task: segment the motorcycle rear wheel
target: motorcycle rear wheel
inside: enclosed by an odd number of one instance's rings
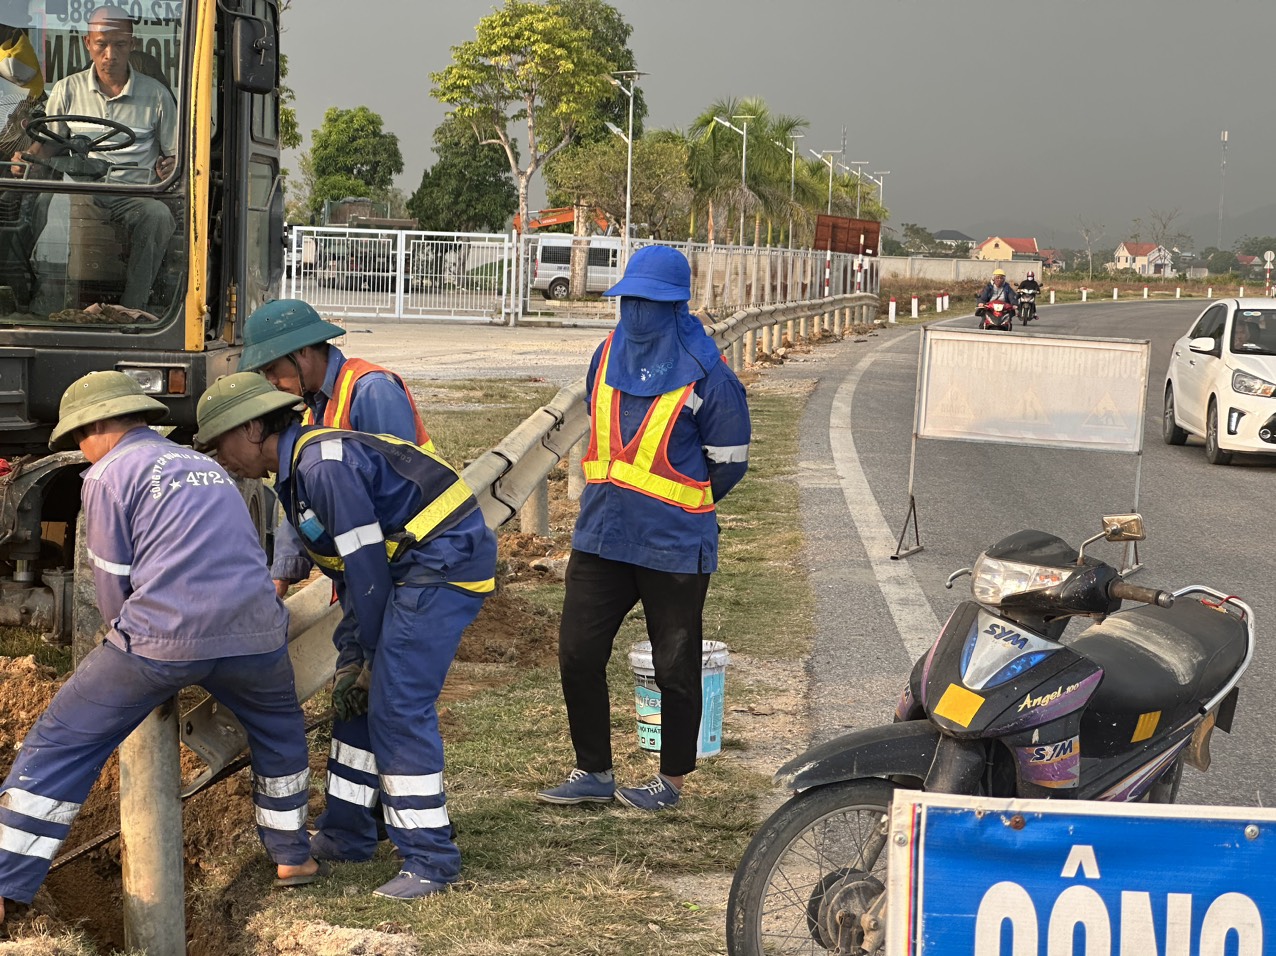
[[[883,779],[870,778],[822,786],[793,796],[768,819],[754,837],[735,872],[727,907],[727,950],[730,956],[815,956],[830,950],[820,924],[828,925],[826,894],[842,892],[840,898],[864,901],[853,892],[854,887],[886,884],[886,817],[896,785]]]

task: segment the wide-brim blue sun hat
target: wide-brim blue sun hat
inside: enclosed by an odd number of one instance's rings
[[[687,259],[680,251],[665,246],[653,245],[638,249],[630,258],[622,279],[605,292],[605,296],[629,296],[664,302],[685,302],[691,299],[691,269]]]

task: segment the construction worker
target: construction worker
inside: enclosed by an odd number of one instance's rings
[[[494,588],[496,542],[470,489],[448,464],[432,453],[395,437],[315,426],[302,427],[292,398],[255,373],[237,373],[216,381],[199,399],[197,444],[215,446],[217,457],[231,472],[248,478],[276,474],[275,488],[289,522],[299,531],[314,562],[334,581],[344,615],[334,637],[338,652],[326,811],[318,818],[311,846],[316,859],[356,861],[371,859],[376,846],[376,821],[372,809],[380,799],[389,836],[405,860],[398,875],[374,891],[378,896],[412,900],[441,892],[459,877],[460,856],[451,834],[442,779],[443,755],[435,704],[463,632]]]
[[[302,885],[321,876],[305,830],[310,775],[303,721],[286,646],[287,613],[270,583],[264,553],[243,498],[227,472],[212,459],[170,441],[147,426],[166,417],[167,409],[124,373],[106,370],[81,377],[65,391],[49,445],[54,452],[79,448],[89,463],[82,489],[87,551],[94,573],[97,604],[109,630],[66,681],[27,736],[0,791],[0,896],[30,903],[109,754],[155,709],[189,685],[200,685],[234,713],[244,727],[251,748],[254,802],[259,835],[276,866],[278,885]]]
[[[687,311],[692,279],[687,259],[675,249],[649,245],[633,254],[621,280],[605,294],[621,297],[619,324],[594,354],[587,377],[591,424],[590,442],[583,463],[586,480],[567,570],[559,649],[560,676],[577,763],[564,783],[537,794],[542,803],[573,804],[617,800],[636,809],[659,810],[677,804],[685,775],[694,769],[702,704],[702,612],[711,573],[717,568],[718,527],[715,506],[746,473],[751,430],[745,391],[700,322]],[[613,779],[607,668],[615,637],[625,615],[642,601],[661,704],[662,735],[659,773],[646,784],[617,790]]]
[[[244,347],[239,366],[239,371],[260,371],[275,387],[302,399],[305,404],[302,425],[315,424],[398,437],[431,451],[435,450],[406,385],[398,375],[363,359],[347,357],[328,341],[345,333],[340,327],[323,320],[309,304],[300,300],[281,299],[266,303],[251,314],[244,327]],[[281,526],[276,538],[272,574],[281,597],[291,585],[307,577],[312,567],[303,544],[290,527]]]

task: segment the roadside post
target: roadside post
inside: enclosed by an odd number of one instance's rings
[[[886,956],[989,956],[1048,953],[1052,956],[1092,956],[1099,953],[1261,956],[1276,920],[1276,884],[1269,878],[1276,861],[1276,810],[1248,807],[1182,806],[1092,801],[1016,800],[898,791],[890,813]]]
[[[1145,285],[1143,288],[1143,297],[1145,300],[1149,298],[1149,291],[1148,286]]]
[[[890,324],[896,324],[897,320],[897,306],[896,299],[893,295],[889,300],[888,315],[888,320]]]
[[[911,298],[911,318],[916,319],[919,317],[919,313],[918,296],[914,293]]]
[[[1276,252],[1269,250],[1264,253],[1265,267],[1265,296],[1270,297],[1272,293],[1271,282],[1271,274],[1273,262],[1276,258]]]

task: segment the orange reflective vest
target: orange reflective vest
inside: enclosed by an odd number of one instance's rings
[[[654,397],[637,432],[627,444],[622,444],[620,401],[615,390],[605,383],[612,338],[609,334],[603,350],[591,397],[592,422],[590,444],[581,464],[587,483],[609,483],[647,495],[692,513],[710,512],[715,509],[709,481],[698,481],[675,470],[667,458],[668,444],[679,414],[694,390],[694,383]]]
[[[410,393],[400,376],[380,366],[359,358],[347,358],[338,372],[335,392],[324,408],[323,426],[355,431],[351,423],[351,410],[356,383],[366,374],[377,372],[387,374],[404,389],[412,409],[416,429],[415,444],[431,452],[437,451],[424,425]],[[303,414],[302,425],[315,424],[313,411],[308,405]]]

